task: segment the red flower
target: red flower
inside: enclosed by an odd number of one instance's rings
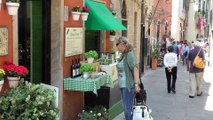
[[[27,68],[23,66],[17,66],[15,70],[16,73],[20,76],[26,75],[28,72]]]
[[[90,9],[86,6],[83,6],[82,8],[82,12],[88,12],[89,10]]]
[[[28,74],[28,69],[26,67],[22,66],[18,66],[14,64],[11,62],[5,62],[2,68],[5,70],[7,76],[14,77],[15,77],[21,76],[22,77]]]

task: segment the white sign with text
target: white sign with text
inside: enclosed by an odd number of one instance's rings
[[[83,50],[82,49],[83,31],[83,28],[78,28],[66,27],[65,34],[65,57],[71,56],[79,54],[82,54]]]

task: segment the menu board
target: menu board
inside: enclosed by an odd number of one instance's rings
[[[83,50],[82,48],[83,32],[83,28],[77,28],[67,27],[65,31],[65,57],[71,56],[79,54],[82,54]]]
[[[8,53],[8,31],[7,27],[1,27],[0,25],[0,56],[7,55]]]

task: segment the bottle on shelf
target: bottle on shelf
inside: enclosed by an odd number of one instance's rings
[[[75,77],[78,77],[79,75],[79,71],[78,62],[76,58],[75,61]]]
[[[77,77],[76,76],[76,69],[75,64],[75,60],[73,60],[72,67],[73,78]]]
[[[75,73],[73,71],[73,63],[74,63],[72,59],[72,62],[70,66],[70,77],[73,78]]]
[[[80,65],[81,67],[80,62],[80,58],[78,58],[77,63],[78,72],[78,76],[81,76],[80,69]]]

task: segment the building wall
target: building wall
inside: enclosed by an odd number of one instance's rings
[[[136,56],[138,59],[139,61],[140,53],[140,42],[141,36],[140,38],[141,28],[141,11],[140,7],[141,5],[139,1],[140,0],[136,0],[132,1],[132,0],[130,1],[126,1],[127,9],[128,13],[127,11],[128,27],[128,39],[129,39],[131,44],[133,45]]]
[[[189,12],[188,16],[189,14],[188,19],[188,24],[186,32],[186,38],[188,41],[192,41],[196,39],[196,33],[197,35],[196,30],[196,22],[194,18],[195,13],[194,9],[195,3],[189,3]]]
[[[14,52],[13,51],[14,48],[13,43],[14,45],[13,36],[14,32],[13,31],[13,23],[16,21],[13,21],[13,16],[8,15],[7,7],[6,9],[2,7],[4,6],[3,5],[6,1],[7,0],[3,0],[2,3],[0,11],[0,27],[7,27],[8,31],[8,55],[2,56],[0,56],[0,68],[1,68],[4,62],[7,61],[12,61],[13,63],[13,56]]]
[[[182,2],[175,0],[173,0],[172,15],[173,15],[172,20],[172,24],[171,37],[174,38],[174,39],[179,41],[179,31],[180,27],[179,29],[180,25],[179,27],[180,23],[180,10],[181,12],[180,7],[180,3]]]
[[[210,22],[209,26],[210,24],[209,31],[209,39],[208,37],[209,43],[209,48],[210,52],[209,50],[209,56],[210,66],[213,67],[213,17],[211,20],[209,17],[209,24]],[[213,0],[210,0],[209,5],[210,5],[209,9],[210,8],[209,12],[209,16],[213,16],[213,4]],[[211,10],[212,12],[212,13],[210,12]]]
[[[197,23],[199,16],[197,14],[198,6],[196,5],[199,5],[195,2],[191,2],[189,3],[188,20],[188,24],[186,32],[186,39],[191,42],[192,41],[196,40],[197,34],[202,35],[204,35],[204,30],[201,30],[197,29]]]
[[[172,22],[171,37],[175,39],[175,41],[180,41],[184,39],[182,35],[184,31],[185,26],[184,22],[185,18],[185,7],[183,6],[184,2],[183,0],[177,1],[178,0],[173,0],[172,15]],[[180,37],[182,36],[182,38]]]
[[[160,33],[160,38],[159,42],[163,41],[161,40],[163,35],[165,34],[165,24],[167,20],[168,22],[168,32],[172,31],[171,30],[171,26],[172,20],[171,21],[172,15],[172,0],[160,0],[159,3],[158,2],[158,0],[157,0],[155,1],[154,2],[154,7],[156,7],[157,6],[155,14],[153,20],[153,28],[152,26],[153,31],[152,35],[155,40],[157,40],[157,22],[159,21],[161,22]],[[158,5],[156,4],[158,3]]]
[[[79,92],[64,90],[63,99],[63,120],[66,120],[77,119],[78,112],[79,113],[80,113],[84,106],[84,94],[83,92]],[[69,16],[68,21],[66,21],[64,22],[64,26],[63,30],[65,31],[65,28],[68,27],[83,27],[83,23],[81,20],[77,21],[73,21],[72,16],[71,10],[73,6],[83,6],[83,0],[73,1],[75,0],[69,1],[71,0],[64,0],[64,6],[68,6],[69,10]],[[70,76],[70,69],[71,61],[73,57],[79,57],[79,55],[75,55],[77,56],[64,57],[63,55],[63,78],[71,77]],[[64,36],[62,41],[64,42],[63,49],[65,46],[65,36]],[[64,53],[64,49],[63,50],[63,54]],[[65,33],[62,34],[65,35]]]
[[[64,30],[63,12],[64,6],[63,8],[64,2],[65,1],[53,0],[51,2],[51,41],[51,85],[55,86],[59,88],[59,103],[60,119],[64,118],[63,117],[64,112],[63,107],[64,100],[63,82],[63,77],[64,79],[63,72],[63,53],[64,46],[63,48]]]
[[[127,37],[129,40],[129,42],[133,45],[135,54],[139,61],[140,51],[140,32],[141,14],[141,5],[140,0],[127,0],[126,3],[127,21],[128,21],[127,32]],[[112,2],[111,6],[111,10],[115,11],[117,13],[116,16],[121,22],[122,20],[121,13],[123,0],[111,0]],[[117,36],[121,36],[121,31],[117,31]],[[115,42],[113,44],[113,48],[116,49]]]
[[[69,77],[70,77],[70,66],[73,59],[79,58],[82,60],[83,60],[83,56],[82,55],[78,55],[67,57],[64,56],[65,48],[65,33],[64,33],[66,27],[85,27],[83,26],[83,22],[80,18],[79,21],[73,21],[72,15],[71,11],[72,7],[76,6],[80,6],[82,7],[84,3],[84,0],[64,0],[64,5],[61,10],[62,10],[62,16],[55,16],[56,17],[61,17],[61,21],[64,23],[60,24],[64,27],[62,29],[63,33],[60,35],[64,35],[59,39],[61,41],[54,41],[58,43],[59,43],[61,47],[59,51],[61,51],[60,54],[61,55],[58,61],[62,62],[62,66],[58,67],[58,70],[54,71],[57,72],[61,72],[57,74],[63,74],[61,81],[62,87],[63,85],[63,79]],[[63,93],[62,101],[63,101],[63,105],[62,109],[63,109],[61,114],[63,114],[63,120],[76,120],[78,116],[78,115],[82,110],[84,106],[84,92],[73,91],[67,90],[63,90],[62,88]],[[69,6],[68,7],[69,11],[69,14],[68,21],[64,21],[63,16],[64,18],[63,14],[64,6]],[[109,38],[107,38],[105,43],[106,43],[105,51],[109,51],[109,46],[110,48],[109,42]],[[107,4],[105,5],[109,7],[109,0],[101,0],[103,1]],[[60,67],[61,69],[60,71],[59,69]],[[57,44],[53,45],[56,46]],[[84,37],[83,40],[84,42]]]
[[[145,19],[145,25],[146,33],[146,37],[150,37],[152,36],[148,36],[148,32],[147,34],[148,28],[152,28],[150,30],[150,35],[153,35],[153,25],[152,23],[149,27],[149,23],[150,19],[149,21],[150,14],[154,9],[154,1],[156,0],[145,0],[144,10],[145,10],[144,14],[146,15],[144,15]],[[153,24],[153,19],[152,22]]]

